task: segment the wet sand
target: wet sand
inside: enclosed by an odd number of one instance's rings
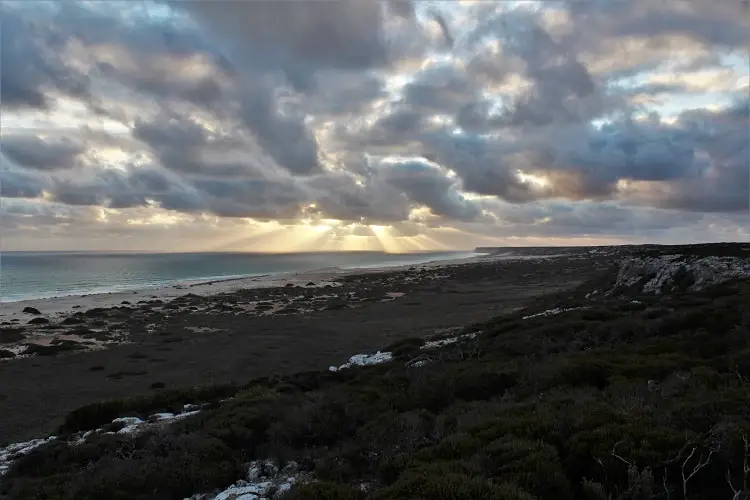
[[[22,440],[50,434],[70,410],[101,400],[196,384],[243,382],[254,377],[323,369],[345,362],[352,354],[375,351],[404,338],[435,335],[523,307],[531,298],[576,286],[610,261],[607,257],[550,257],[544,259],[510,260],[479,259],[461,263],[437,263],[390,271],[374,270],[299,276],[271,287],[247,287],[248,281],[232,281],[232,286],[217,292],[208,288],[182,289],[176,298],[154,294],[137,299],[116,297],[120,305],[71,304],[53,311],[45,310],[39,316],[20,312],[21,303],[5,304],[0,329],[0,351],[14,352],[0,363],[0,442]],[[27,325],[35,317],[48,318],[49,324]],[[31,349],[29,343],[45,346]]]

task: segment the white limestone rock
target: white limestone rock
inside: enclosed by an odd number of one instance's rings
[[[697,291],[712,285],[738,278],[750,277],[750,260],[734,257],[719,257],[715,256],[701,257],[674,255],[665,255],[657,257],[632,258],[624,260],[621,264],[613,290],[628,288],[638,285],[641,292],[656,295],[679,289],[690,291]]]

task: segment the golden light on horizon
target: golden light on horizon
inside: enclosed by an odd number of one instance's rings
[[[389,234],[389,226],[371,225],[369,227],[375,237],[381,245],[384,251],[391,253],[397,253],[402,252],[404,247],[393,236]]]
[[[93,218],[102,224],[134,228],[150,227],[159,231],[176,231],[187,230],[196,224],[205,224],[214,231],[208,240],[195,240],[193,244],[179,248],[185,251],[219,251],[276,253],[330,251],[378,251],[397,254],[446,250],[453,247],[442,238],[445,228],[429,234],[408,231],[408,235],[392,225],[363,223],[338,220],[309,218],[292,221],[241,219],[226,220],[205,214],[186,215],[160,208],[157,203],[151,202],[148,209],[117,209],[99,208],[92,213]]]

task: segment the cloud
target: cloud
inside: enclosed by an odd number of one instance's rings
[[[383,226],[395,239],[421,238],[437,246],[508,238],[587,238],[590,233],[608,238],[687,237],[671,227],[722,227],[713,234],[732,235],[749,204],[748,165],[747,62],[737,55],[750,47],[750,24],[736,7],[689,0],[527,3],[371,1],[334,2],[168,1],[139,5],[69,1],[42,7],[22,2],[3,3],[3,172],[2,195],[30,213],[12,215],[23,226],[60,223],[32,211],[33,204],[60,212],[83,232],[96,230],[99,209],[112,215],[108,225],[127,224],[127,234],[152,234],[145,223],[130,224],[117,212],[143,222],[156,213],[177,228],[204,217],[220,221],[276,221],[285,228],[317,223],[341,241],[353,236],[376,240],[369,225]]]
[[[76,141],[68,138],[63,138],[56,140],[48,140],[38,136],[26,135],[4,135],[0,141],[0,151],[10,160],[20,166],[33,169],[42,170],[68,169],[76,166],[78,158],[85,149],[83,145]]]
[[[46,184],[44,180],[36,175],[27,172],[15,170],[6,170],[0,171],[0,197],[5,198],[36,198],[41,196]]]
[[[571,2],[569,10],[574,23],[587,25],[594,36],[624,37],[631,36],[682,35],[708,45],[730,47],[747,47],[750,37],[746,29],[750,24],[741,2],[728,2],[712,6],[698,0],[672,0],[665,2],[654,3],[647,0],[632,0],[628,2],[595,2],[588,5]]]
[[[412,23],[413,17],[410,2],[402,1],[390,2],[390,9],[385,9],[383,3],[369,0],[358,0],[351,2],[235,2],[229,3],[214,0],[202,2],[187,2],[175,4],[185,9],[222,39],[230,51],[244,55],[239,64],[264,65],[283,69],[291,81],[300,84],[296,68],[319,69],[353,69],[358,70],[386,65],[403,56],[404,43],[387,37],[388,23]],[[301,89],[307,85],[297,85]]]
[[[43,15],[36,19],[30,19],[20,15],[16,8],[4,3],[0,8],[2,19],[2,28],[0,32],[0,59],[4,68],[0,79],[0,92],[3,108],[14,109],[26,107],[42,109],[49,107],[49,93],[54,91],[75,97],[84,98],[88,96],[88,80],[85,75],[68,66],[53,47],[63,42],[62,37],[52,24]]]
[[[416,74],[413,81],[403,87],[403,103],[411,108],[428,112],[454,114],[465,106],[472,103],[477,97],[477,89],[462,69],[453,64],[439,64],[427,68]]]
[[[350,173],[340,171],[324,176],[319,176],[308,181],[307,185],[311,192],[310,202],[314,207],[308,206],[303,210],[307,216],[348,221],[357,221],[369,224],[391,223],[408,219],[410,209],[410,202],[404,194],[377,179],[368,178],[358,179]],[[372,172],[369,167],[364,167],[367,176],[371,176]]]
[[[388,162],[382,167],[382,176],[387,183],[404,192],[409,199],[420,205],[428,207],[433,214],[455,220],[473,220],[480,216],[481,212],[478,207],[464,198],[460,193],[456,182],[452,180],[438,167],[422,160],[416,159],[404,161]]]
[[[241,99],[241,120],[255,136],[260,146],[280,165],[294,174],[306,175],[320,171],[319,150],[316,138],[304,123],[304,114],[291,110],[283,114],[279,108],[279,104],[273,96],[270,88],[258,86],[251,91],[244,94]]]
[[[353,118],[369,112],[373,102],[387,97],[383,78],[370,72],[361,72],[337,70],[319,71],[317,77],[320,85],[314,94],[305,99],[305,106],[312,114],[325,117],[342,118]]]

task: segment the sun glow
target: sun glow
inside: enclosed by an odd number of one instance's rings
[[[518,178],[522,183],[531,185],[532,187],[541,189],[545,188],[549,186],[549,180],[544,177],[532,174],[527,173],[521,170],[517,170],[516,173]]]
[[[125,224],[132,225],[157,225],[168,226],[178,224],[178,223],[187,219],[186,217],[170,213],[156,213],[148,217],[127,219]]]

